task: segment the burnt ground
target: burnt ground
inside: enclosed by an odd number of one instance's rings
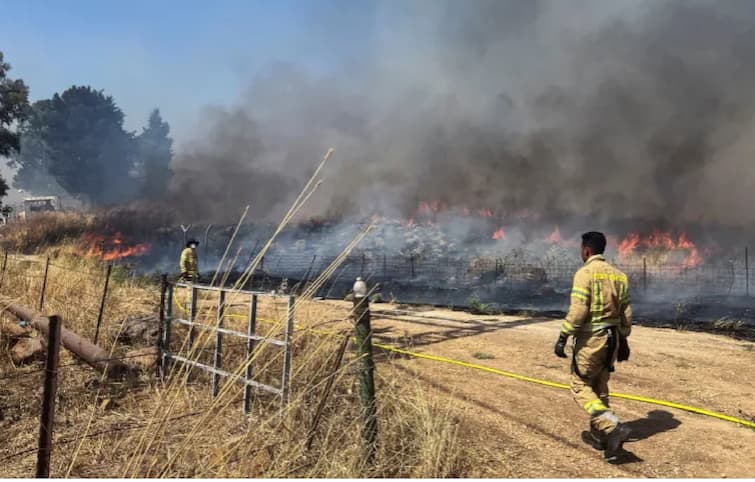
[[[429,394],[451,402],[464,424],[464,443],[478,447],[488,461],[479,469],[483,477],[748,477],[755,473],[755,431],[732,423],[679,410],[615,398],[612,403],[617,413],[635,431],[632,440],[625,445],[626,452],[615,465],[604,462],[600,454],[580,440],[580,433],[587,425],[587,416],[566,391],[542,386],[458,366],[377,351],[378,367],[389,358],[404,371],[415,374]],[[630,340],[632,351],[630,362],[619,364],[610,384],[612,391],[656,398],[707,409],[748,420],[755,420],[755,385],[751,369],[755,364],[755,344],[722,335],[636,326]],[[423,353],[446,357],[561,383],[568,383],[569,362],[553,356],[552,348],[560,328],[557,319],[535,316],[477,315],[444,309],[376,303],[372,304],[374,340]],[[307,304],[305,319],[324,328],[349,327],[344,320],[351,303],[324,301]]]

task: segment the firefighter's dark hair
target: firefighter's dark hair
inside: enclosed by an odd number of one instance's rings
[[[582,235],[582,245],[589,248],[595,254],[603,254],[605,250],[606,244],[606,238],[603,233],[599,232],[587,232]]]
[[[191,246],[191,244],[194,244],[199,245],[199,241],[198,241],[195,239],[189,239],[186,244],[186,246],[187,248]]]

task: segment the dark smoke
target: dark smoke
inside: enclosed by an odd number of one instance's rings
[[[730,226],[745,226],[755,221],[753,115],[755,111],[755,10],[751,1],[557,1],[446,1],[376,3],[375,22],[364,52],[332,75],[316,75],[292,65],[275,65],[254,80],[233,109],[209,108],[203,113],[197,140],[181,147],[176,160],[173,190],[188,218],[220,221],[236,218],[245,204],[251,204],[254,218],[275,218],[284,212],[329,146],[337,149],[321,190],[308,207],[308,213],[331,216],[411,213],[421,200],[439,200],[454,206],[484,207],[509,214],[526,208],[550,222],[575,214],[603,222],[625,219],[659,219],[674,225],[717,222]]]

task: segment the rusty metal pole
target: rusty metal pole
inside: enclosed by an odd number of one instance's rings
[[[362,405],[361,414],[363,425],[362,435],[366,446],[366,459],[369,464],[373,463],[376,455],[378,426],[374,380],[374,374],[375,366],[373,357],[369,302],[366,285],[360,278],[354,285],[354,312],[356,339],[358,354],[361,361],[361,367],[359,372],[360,396]]]
[[[8,253],[7,248],[5,251],[4,249],[4,254],[1,272],[0,275],[0,285],[1,287],[4,280],[5,275],[7,266]]]
[[[50,260],[49,255],[46,259],[45,267],[42,285],[39,304],[38,309],[41,311],[43,308],[44,302],[49,270]]]
[[[94,343],[97,344],[98,339],[106,301],[109,286],[109,282],[113,266],[112,263],[108,263],[106,271],[104,285],[98,315],[94,339]]]
[[[93,344],[89,340],[62,327],[60,337],[62,346],[74,353],[82,360],[101,373],[105,373],[110,378],[117,378],[128,372],[128,366],[119,360],[113,360],[107,352],[98,346]],[[14,303],[6,298],[2,299],[3,310],[8,312],[22,320],[28,321],[31,327],[41,332],[47,337],[50,328],[47,318],[39,316],[35,311]]]
[[[48,478],[50,469],[50,459],[52,447],[52,439],[54,423],[55,402],[57,387],[57,375],[61,334],[61,319],[56,315],[48,317],[49,323],[47,354],[45,365],[45,374],[42,409],[40,421],[40,426],[36,472],[36,478]]]

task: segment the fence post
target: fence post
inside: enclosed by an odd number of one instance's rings
[[[254,348],[254,341],[251,337],[255,335],[256,330],[257,294],[251,296],[249,311],[249,320],[247,334],[246,358],[247,364],[245,371],[245,381],[247,382],[251,380],[253,372],[251,359]],[[244,388],[243,401],[243,413],[249,413],[251,406],[251,393],[252,387],[247,383]]]
[[[217,370],[222,368],[222,347],[223,333],[217,329],[216,334],[216,339],[214,355],[214,368]],[[219,293],[217,313],[217,328],[222,328],[223,326],[225,307],[225,291],[221,290]],[[214,397],[218,396],[221,377],[219,373],[213,373],[212,396]]]
[[[746,283],[746,296],[749,297],[749,283],[750,279],[749,274],[749,251],[748,247],[745,247],[745,261]]]
[[[194,343],[196,334],[196,330],[194,325],[196,317],[197,311],[197,307],[198,289],[192,285],[191,288],[191,294],[189,320],[191,324],[189,328],[188,348],[191,349]]]
[[[39,306],[38,308],[40,312],[43,308],[45,296],[46,287],[47,283],[50,261],[49,255],[46,259],[45,267],[42,285],[40,296]]]
[[[109,263],[106,270],[105,280],[98,315],[95,334],[94,339],[94,344],[97,344],[99,334],[105,306],[107,293],[108,293],[109,282],[113,264]]]
[[[50,461],[54,423],[55,402],[57,387],[57,375],[61,334],[61,320],[59,316],[53,315],[48,318],[49,322],[47,356],[45,364],[45,374],[42,409],[40,421],[40,426],[36,472],[36,478],[49,478]]]
[[[168,361],[169,361],[168,357],[170,350],[171,327],[172,321],[173,289],[173,285],[167,282],[167,276],[165,276],[166,289],[165,294],[164,323],[163,332],[163,350],[162,363],[163,377],[167,374]]]
[[[161,281],[159,313],[159,331],[157,341],[157,346],[159,363],[157,365],[158,375],[162,379],[165,374],[163,368],[164,350],[165,350],[163,337],[165,332],[165,306],[167,283],[167,274],[161,274]]]
[[[282,405],[288,404],[291,364],[291,353],[292,349],[291,342],[291,338],[293,333],[294,323],[294,312],[295,300],[294,296],[289,296],[287,310],[287,321],[285,329],[284,340],[285,341],[283,370],[282,379],[282,390],[281,399]]]
[[[4,249],[4,254],[2,266],[2,270],[0,274],[0,286],[3,286],[2,285],[6,271],[7,265],[8,253],[7,248],[5,251]]]
[[[410,271],[411,279],[413,280],[415,276],[415,271],[414,254],[410,255]]]
[[[647,290],[647,267],[646,258],[643,257],[643,278],[642,276],[643,291],[646,292]]]
[[[354,311],[356,340],[359,358],[361,359],[361,369],[359,370],[360,396],[362,406],[363,438],[366,444],[366,459],[369,464],[373,463],[375,458],[378,426],[374,382],[374,372],[375,368],[372,350],[371,325],[369,305],[366,284],[358,279],[354,286]]]

